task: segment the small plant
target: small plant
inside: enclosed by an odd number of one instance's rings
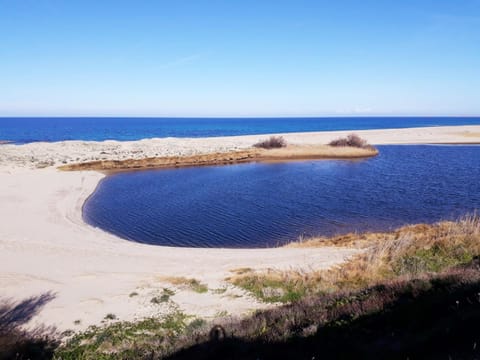
[[[219,311],[215,313],[214,317],[217,318],[221,318],[226,317],[230,314],[225,310],[221,311]]]
[[[223,294],[227,291],[227,287],[226,286],[224,287],[213,289],[211,289],[211,291],[213,294],[217,294],[218,295]]]
[[[112,313],[108,313],[105,317],[104,319],[107,320],[113,320],[117,319],[116,315]]]
[[[329,144],[330,146],[339,147],[354,147],[367,149],[368,148],[373,148],[366,140],[359,137],[359,136],[355,134],[351,134],[346,137],[342,138],[339,138],[330,142]]]
[[[160,297],[160,302],[168,302],[170,299],[170,295],[166,294],[162,294]]]
[[[208,292],[208,287],[204,284],[195,279],[191,279],[191,280],[189,283],[189,287],[195,292],[200,293],[204,293]]]
[[[289,303],[300,299],[307,294],[308,289],[307,288],[310,284],[302,279],[297,279],[298,273],[293,276],[287,273],[270,272],[266,274],[256,274],[256,273],[234,277],[229,279],[232,284],[241,288],[249,292],[260,300],[269,303]]]
[[[288,146],[286,141],[283,137],[279,136],[272,136],[268,139],[262,140],[253,145],[254,147],[266,149],[280,148]]]
[[[175,292],[167,288],[164,288],[161,295],[159,296],[153,297],[150,302],[156,304],[165,303],[169,301],[171,296],[175,295]]]
[[[80,325],[81,324],[81,320],[78,319],[74,321],[74,325]]]
[[[167,288],[163,288],[162,294],[163,293],[165,295],[171,296],[175,295],[175,292],[172,290]]]
[[[206,320],[205,320],[201,318],[194,318],[188,325],[188,329],[191,330],[197,330],[202,328],[203,327],[207,324]]]
[[[243,267],[245,268],[238,268],[230,270],[230,272],[234,273],[236,275],[244,275],[244,274],[253,272],[253,269],[248,267]]]
[[[204,293],[208,292],[208,286],[202,283],[198,280],[193,278],[177,277],[168,277],[163,280],[167,281],[172,284],[175,285],[188,288],[195,292],[200,293]]]
[[[150,302],[153,304],[159,304],[165,301],[162,301],[161,297],[154,297],[152,298],[151,298]]]

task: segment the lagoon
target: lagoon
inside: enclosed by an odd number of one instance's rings
[[[109,176],[100,183],[96,191],[84,204],[83,217],[88,223],[128,240],[157,245],[189,247],[263,248],[281,245],[299,238],[320,235],[328,236],[356,231],[380,231],[393,229],[406,224],[454,219],[466,213],[480,209],[480,146],[389,145],[379,147],[380,155],[374,158],[356,161],[335,161],[327,160],[280,163],[260,163],[192,168],[153,170],[120,173]]]

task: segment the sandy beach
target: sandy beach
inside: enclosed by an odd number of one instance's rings
[[[2,145],[0,156],[0,165],[9,167],[16,166],[31,168],[39,168],[103,160],[116,160],[139,159],[162,157],[182,157],[215,153],[225,153],[246,150],[259,141],[268,138],[271,134],[266,135],[257,135],[226,137],[198,138],[166,138],[124,142],[114,141],[93,142],[85,141],[69,141],[50,143],[35,142],[20,146],[10,144]],[[375,130],[318,132],[278,134],[272,134],[276,136],[283,136],[290,145],[313,145],[326,144],[337,138],[344,137],[353,132],[374,145],[394,144],[471,144],[480,143],[480,126],[447,126],[439,127]]]
[[[333,266],[341,262],[359,250],[329,247],[311,249],[299,248],[256,249],[249,250],[173,248],[147,245],[126,241],[85,224],[82,219],[82,205],[105,175],[95,171],[66,172],[57,170],[56,166],[98,160],[119,160],[166,156],[182,156],[244,150],[265,136],[248,136],[195,139],[151,139],[132,142],[107,141],[103,142],[72,141],[55,143],[34,143],[23,145],[4,144],[0,146],[0,285],[3,297],[19,300],[49,292],[55,296],[29,324],[55,325],[60,330],[81,330],[90,325],[101,323],[107,314],[112,313],[121,320],[131,320],[161,314],[171,310],[168,305],[154,304],[149,301],[166,287],[176,289],[172,301],[184,312],[208,318],[223,312],[234,315],[244,314],[254,309],[267,306],[258,302],[238,289],[228,285],[224,280],[235,269],[247,267],[254,269],[296,269],[305,271]],[[480,126],[458,126],[405,129],[354,131],[372,144],[387,144],[480,143]],[[325,144],[352,131],[282,134],[289,143],[297,145]],[[168,277],[184,277],[197,279],[208,286],[209,292],[201,293],[170,283]]]

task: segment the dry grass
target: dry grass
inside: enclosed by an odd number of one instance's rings
[[[135,323],[119,322],[100,328],[92,328],[76,336],[56,352],[57,359],[163,359],[169,355],[168,359],[260,359],[292,358],[300,359],[325,358],[439,358],[448,353],[454,358],[477,358],[478,324],[480,317],[480,263],[480,218],[474,214],[455,222],[442,222],[437,224],[408,226],[389,233],[354,235],[333,238],[328,245],[342,246],[354,244],[365,248],[365,252],[345,264],[334,269],[312,273],[296,272],[276,272],[258,273],[249,268],[233,269],[231,280],[266,301],[286,302],[290,304],[260,311],[242,319],[228,318],[209,323],[199,319],[192,319],[178,311],[160,319],[148,319]],[[196,281],[183,277],[167,278],[170,283],[179,286],[187,286]],[[320,247],[328,241],[315,244]]]
[[[161,280],[181,288],[186,288],[198,293],[204,293],[208,291],[208,289],[207,285],[202,283],[198,280],[193,278],[179,277],[162,277]]]
[[[369,148],[373,148],[373,146],[368,144],[368,142],[364,139],[360,138],[358,135],[354,134],[349,134],[347,137],[343,138],[339,138],[330,142],[329,145],[335,147],[349,147],[364,148],[362,149]]]
[[[284,147],[274,147],[266,149],[258,148],[251,148],[245,150],[187,156],[159,157],[138,159],[114,160],[102,160],[73,164],[66,164],[57,168],[64,171],[81,171],[86,170],[109,171],[120,171],[165,168],[173,168],[199,166],[220,165],[234,164],[261,161],[283,161],[317,159],[354,159],[371,157],[377,155],[378,151],[374,148],[342,147],[334,147],[326,145],[291,145]]]
[[[200,359],[218,360],[227,358],[244,359],[374,359],[438,359],[448,357],[454,359],[478,359],[478,337],[480,274],[477,269],[465,269],[448,271],[438,275],[419,277],[413,280],[391,281],[355,292],[342,292],[321,296],[312,296],[290,304],[258,312],[247,318],[223,323],[221,328],[223,336],[222,341],[199,335],[197,343],[171,356],[169,360]]]
[[[286,141],[283,137],[279,136],[272,136],[268,139],[262,140],[254,144],[253,146],[258,148],[269,149],[278,148],[282,148],[287,146],[287,142]]]
[[[330,293],[337,291],[361,289],[381,282],[398,278],[409,279],[422,274],[434,274],[450,268],[471,262],[473,258],[480,255],[480,217],[473,213],[455,222],[442,222],[432,225],[423,224],[403,227],[394,232],[384,233],[349,234],[328,239],[323,238],[306,241],[299,244],[292,244],[288,246],[353,246],[366,249],[365,251],[343,264],[334,268],[306,273],[294,271],[280,272],[281,271],[253,272],[232,276],[227,280],[235,285],[245,289],[261,300],[268,302],[289,302],[309,294]]]
[[[283,148],[265,150],[259,155],[258,160],[267,161],[284,161],[297,160],[320,159],[351,159],[366,158],[378,155],[378,150],[373,148],[340,147],[335,147],[327,145],[290,145]]]

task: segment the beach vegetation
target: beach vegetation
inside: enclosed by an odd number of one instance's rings
[[[208,292],[208,287],[206,284],[202,283],[198,280],[193,278],[179,277],[169,277],[165,278],[162,278],[162,280],[166,281],[172,284],[181,288],[186,288],[198,293],[204,293]]]
[[[326,294],[340,291],[355,290],[375,285],[380,282],[400,278],[410,278],[423,274],[433,274],[470,263],[480,255],[480,217],[474,213],[454,222],[441,222],[431,225],[423,224],[403,227],[395,231],[384,233],[349,234],[330,238],[317,238],[297,244],[289,244],[289,246],[313,247],[320,246],[356,246],[360,252],[344,263],[333,268],[305,273],[297,271],[274,271],[254,272],[228,277],[227,281],[245,290],[260,300],[267,302],[290,302],[311,294]]]
[[[74,336],[56,350],[55,359],[59,360],[94,359],[141,359],[148,358],[157,359],[166,354],[172,352],[173,346],[180,337],[190,337],[204,325],[204,320],[189,316],[180,311],[176,310],[159,318],[149,318],[134,322],[118,322],[101,327],[97,326],[91,326],[85,331]]]
[[[241,275],[227,278],[232,284],[245,290],[259,300],[269,303],[287,303],[301,299],[307,292],[306,287],[307,283],[303,281],[299,281],[298,275],[292,276],[290,272],[268,271],[264,273],[252,273],[248,275]]]
[[[223,318],[229,316],[229,315],[228,311],[224,310],[220,311],[219,311],[215,313],[214,317],[217,318]]]
[[[253,145],[253,146],[258,148],[269,149],[286,147],[287,143],[285,139],[281,136],[271,136],[267,139],[261,140]]]
[[[164,288],[159,296],[154,297],[151,299],[151,303],[158,304],[165,303],[170,301],[171,296],[175,295],[175,293],[173,290],[166,288]]]
[[[116,315],[112,313],[108,313],[104,318],[106,320],[116,320],[117,318],[117,316]]]
[[[354,359],[363,358],[376,359],[441,358],[447,355],[454,359],[475,358],[478,353],[478,336],[477,325],[480,318],[480,302],[478,295],[480,288],[480,273],[468,267],[409,279],[387,281],[361,290],[309,296],[299,301],[267,310],[258,311],[253,315],[240,320],[224,321],[221,326],[222,340],[213,339],[209,334],[202,334],[191,340],[193,344],[174,353],[167,359],[222,359],[235,354],[237,359],[291,359],[333,358]]]
[[[214,294],[220,295],[225,293],[227,290],[228,289],[227,286],[223,286],[223,287],[212,289],[209,290]]]
[[[291,358],[299,359],[328,358],[356,359],[361,358],[440,358],[448,353],[452,358],[472,358],[477,354],[478,326],[480,319],[480,273],[474,261],[459,267],[417,277],[389,280],[354,291],[339,291],[334,293],[310,295],[292,303],[256,312],[244,318],[223,318],[215,323],[189,317],[180,312],[174,312],[161,319],[149,319],[133,323],[121,322],[109,325],[102,328],[93,327],[69,340],[57,350],[55,359],[177,359],[268,359]]]
[[[311,272],[289,271],[233,271],[229,281],[262,301],[284,304],[264,310],[259,310],[243,318],[221,316],[209,321],[186,315],[175,307],[166,315],[132,322],[120,321],[106,323],[102,326],[93,326],[64,340],[62,344],[58,342],[41,343],[55,360],[83,359],[225,359],[235,355],[237,359],[320,358],[441,358],[447,354],[452,358],[474,358],[479,355],[478,326],[480,319],[480,216],[472,214],[455,221],[405,226],[391,232],[342,235],[330,238],[316,238],[288,245],[306,247],[334,246],[356,248],[359,252],[346,262],[333,268]],[[178,287],[190,285],[192,279],[183,278],[174,280]],[[38,344],[39,338],[29,337],[29,342]],[[163,289],[166,295],[173,294],[171,289]]]
[[[374,147],[367,142],[367,141],[356,134],[349,134],[348,136],[341,138],[336,139],[331,141],[328,145],[336,147],[355,147],[365,149],[374,149]]]

